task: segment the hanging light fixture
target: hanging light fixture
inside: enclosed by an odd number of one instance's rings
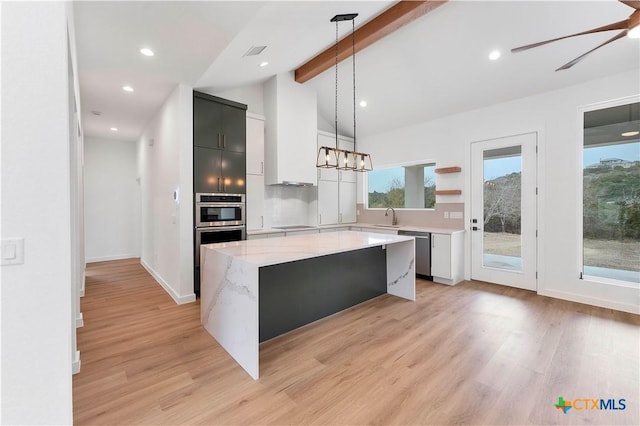
[[[358,15],[356,12],[351,14],[343,14],[334,16],[330,21],[336,23],[335,62],[335,147],[331,147],[323,146],[319,148],[316,165],[316,167],[323,168],[335,168],[339,170],[346,170],[362,172],[367,172],[373,170],[371,155],[364,153],[356,152],[356,79],[355,56],[355,19]],[[351,36],[352,42],[353,85],[353,128],[354,150],[352,151],[338,148],[338,58],[338,22],[352,20],[352,32]]]

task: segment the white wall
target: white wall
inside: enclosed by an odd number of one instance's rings
[[[192,88],[182,85],[178,85],[145,129],[137,145],[138,170],[141,192],[141,228],[142,232],[141,263],[179,304],[195,300],[193,289],[193,163],[192,121],[193,119]],[[179,193],[179,202],[174,201],[174,193],[177,189]]]
[[[581,134],[578,124],[578,107],[640,93],[639,70],[635,70],[567,88],[407,127],[390,132],[360,139],[362,149],[372,154],[376,167],[425,158],[435,159],[438,167],[462,165],[463,173],[446,176],[447,181],[438,181],[437,186],[456,187],[464,190],[460,200],[465,202],[465,217],[469,217],[470,161],[470,142],[530,132],[538,132],[538,179],[539,187],[538,208],[538,273],[538,293],[555,297],[632,312],[640,313],[637,288],[602,284],[578,279],[578,213],[581,201],[578,185],[581,174],[580,156],[581,148]],[[465,261],[466,278],[470,277],[470,248],[467,234]],[[459,201],[454,197],[447,197],[447,201]]]
[[[133,142],[91,138],[87,137],[85,141],[85,160],[84,175],[85,195],[84,200],[86,261],[90,262],[139,257],[140,253],[140,188],[137,182],[137,144]]]
[[[243,86],[223,91],[215,91],[201,90],[202,92],[207,93],[226,99],[245,104],[248,107],[247,112],[248,112],[260,115],[264,115],[264,107],[263,84],[253,84],[255,85]]]
[[[66,9],[65,2],[3,2],[1,22],[2,63],[1,198],[1,238],[23,237],[25,246],[24,264],[1,267],[1,389],[1,424],[72,424],[72,371],[69,350],[72,345],[72,314],[70,218],[69,90]]]

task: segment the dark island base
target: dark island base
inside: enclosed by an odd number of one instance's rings
[[[386,293],[387,289],[386,250],[381,247],[374,247],[259,268],[259,341],[263,342],[292,330]]]

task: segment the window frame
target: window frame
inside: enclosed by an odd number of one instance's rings
[[[637,289],[640,288],[640,283],[584,274],[584,165],[584,113],[634,103],[640,103],[640,94],[634,95],[586,105],[578,107],[577,134],[577,165],[578,173],[576,173],[577,203],[577,218],[576,222],[577,226],[577,259],[576,272],[579,280],[588,283],[604,284],[621,287]]]
[[[421,165],[427,166],[428,165],[433,165],[434,169],[437,168],[437,164],[435,160],[419,160],[417,161],[413,161],[407,162],[386,164],[381,166],[377,166],[374,170],[383,169],[418,166]],[[369,173],[365,173],[365,176],[363,180],[363,193],[364,209],[374,211],[386,211],[387,208],[369,207],[369,189],[368,185],[369,181]],[[437,202],[436,200],[433,208],[416,208],[394,207],[395,210],[410,211],[435,211]]]

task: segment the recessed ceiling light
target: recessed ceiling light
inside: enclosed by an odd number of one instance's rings
[[[626,137],[636,136],[636,135],[640,134],[640,131],[631,131],[627,132],[621,133],[621,136]]]
[[[118,128],[114,127],[111,127],[110,130],[116,132],[118,131]]]
[[[367,106],[367,101],[365,100],[361,100],[359,104],[360,106],[364,108],[365,107]]]
[[[150,56],[148,57],[154,56],[154,53],[151,49],[147,48],[141,48],[140,51],[140,53],[146,56]]]
[[[266,67],[269,63],[270,62],[264,61],[260,63],[259,66],[262,67]]]
[[[500,58],[501,54],[502,53],[498,50],[494,50],[490,52],[489,57],[490,60],[496,60]]]
[[[126,91],[127,92],[133,92],[134,90],[131,86],[127,85],[123,85],[125,86],[122,86],[122,90]]]

